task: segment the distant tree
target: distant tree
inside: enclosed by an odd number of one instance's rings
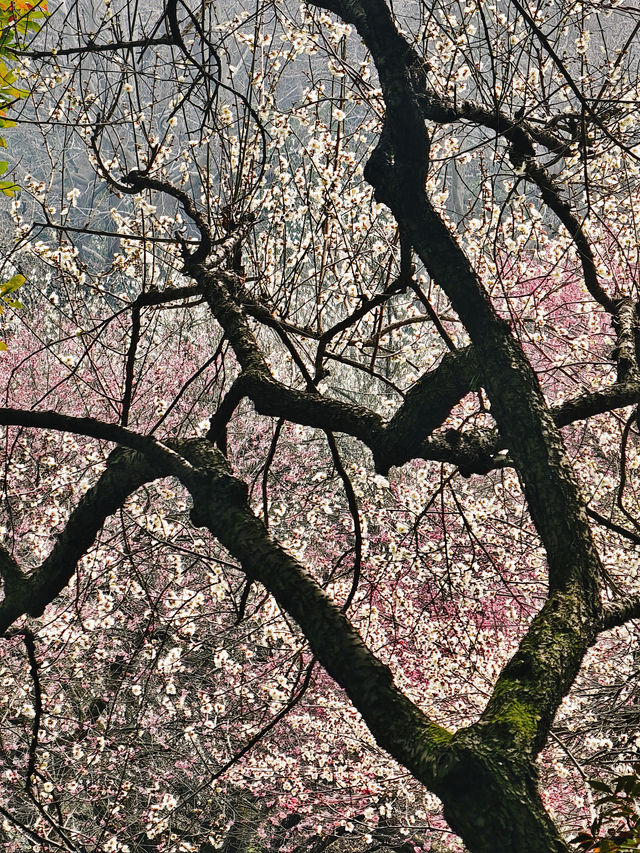
[[[614,837],[620,799],[635,791],[640,593],[638,290],[638,12],[606,5],[387,3],[382,0],[221,7],[207,2],[86,1],[53,7],[30,50],[16,51],[17,77],[30,92],[18,119],[25,159],[12,177],[23,190],[8,203],[15,239],[5,263],[29,281],[23,309],[3,313],[3,463],[0,744],[0,829],[6,850],[154,853],[210,850],[320,853],[332,844],[353,850],[468,850],[474,853],[558,853]],[[613,797],[599,818],[591,778]]]
[[[16,76],[13,66],[17,51],[28,46],[29,37],[38,32],[47,9],[45,0],[33,3],[22,0],[1,0],[0,5],[0,128],[15,126],[15,122],[7,117],[12,107],[28,94],[28,90],[15,86]],[[18,308],[22,306],[13,295],[24,283],[24,278],[20,273],[16,273],[7,280],[0,283],[0,315],[5,307]],[[11,180],[1,180],[0,185],[0,193],[12,198],[20,188]],[[0,176],[5,173],[9,165],[8,161],[0,160]],[[6,147],[6,140],[0,136],[0,147]],[[0,351],[6,349],[6,344],[0,340]]]

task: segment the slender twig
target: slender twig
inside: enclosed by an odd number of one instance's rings
[[[361,574],[363,537],[358,501],[352,483],[342,462],[337,444],[334,435],[329,431],[325,432],[335,469],[342,482],[346,497],[349,510],[354,526],[354,555],[352,581],[349,592],[342,606],[343,613],[347,611],[353,600],[358,588]]]
[[[25,781],[25,789],[29,792],[32,787],[32,780],[36,766],[38,743],[42,714],[42,692],[40,683],[34,636],[30,629],[26,628],[22,631],[29,664],[29,669],[34,691],[34,717],[32,723],[32,732],[29,746],[27,770]]]
[[[140,336],[140,307],[134,304],[131,312],[132,316],[130,339],[125,368],[125,385],[122,403],[121,424],[124,427],[128,426],[129,414],[132,401],[136,352]]]

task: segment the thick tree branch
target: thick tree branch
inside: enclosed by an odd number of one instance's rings
[[[26,595],[14,594],[0,606],[0,630],[6,631],[11,622],[24,613],[37,617],[68,582],[78,561],[91,545],[104,520],[119,508],[133,491],[145,482],[168,475],[177,475],[193,497],[192,522],[198,526],[206,526],[240,563],[248,578],[261,583],[301,627],[318,659],[345,690],[363,714],[380,744],[419,775],[426,782],[432,781],[435,756],[451,737],[447,731],[434,724],[394,686],[390,671],[370,651],[340,609],[330,601],[319,585],[309,577],[301,565],[270,537],[263,523],[250,510],[246,485],[231,475],[225,459],[206,439],[196,439],[173,444],[172,455],[154,452],[150,456],[130,449],[115,451],[98,483],[86,493],[73,513],[50,556],[27,580]],[[177,467],[173,453],[182,460]]]
[[[185,463],[169,447],[150,436],[145,436],[116,424],[112,424],[93,418],[71,416],[48,410],[42,411],[8,408],[0,408],[0,425],[7,426],[11,425],[65,431],[111,442],[143,452],[152,458],[168,458],[177,466]]]
[[[387,6],[382,0],[330,0],[315,4],[328,9],[356,27],[376,63],[387,111],[381,138],[364,171],[376,192],[376,198],[390,207],[406,240],[410,242],[434,279],[444,290],[470,335],[498,427],[521,475],[528,506],[548,555],[550,596],[547,603],[498,681],[479,728],[460,745],[464,758],[451,772],[453,790],[445,808],[449,820],[477,850],[491,849],[492,840],[485,836],[486,846],[477,841],[480,823],[470,826],[467,806],[456,785],[457,775],[479,761],[484,765],[494,754],[534,755],[546,738],[555,711],[570,686],[595,635],[601,607],[599,597],[601,567],[582,500],[556,426],[542,396],[535,374],[505,322],[500,319],[464,253],[425,195],[424,186],[429,150],[427,132],[411,81],[408,46],[396,29]],[[540,850],[565,849],[549,818],[530,809],[526,820],[538,822],[538,837],[549,834]],[[504,789],[488,769],[482,775],[496,809],[499,789]],[[509,806],[513,820],[522,796],[518,794]]]
[[[640,596],[635,596],[622,602],[619,602],[605,606],[601,622],[600,629],[604,631],[619,627],[634,619],[640,618]]]
[[[638,323],[637,306],[629,297],[618,301],[613,321],[617,336],[617,344],[613,353],[617,363],[617,378],[619,383],[630,381],[638,382],[640,378],[638,367],[636,351],[636,341],[638,333]]]
[[[219,428],[238,402],[240,394],[249,396],[259,412],[332,432],[344,432],[360,439],[371,448],[376,458],[382,457],[377,467],[382,470],[405,461],[395,462],[405,451],[407,442],[421,441],[440,425],[469,387],[468,374],[471,356],[447,355],[441,366],[420,380],[418,391],[409,395],[409,409],[401,407],[392,426],[389,442],[383,434],[383,422],[379,415],[363,407],[328,399],[317,392],[291,389],[274,379],[238,301],[232,296],[236,283],[234,274],[208,265],[199,265],[190,270],[234,350],[243,372],[234,386],[233,405],[229,411],[225,402],[225,417],[215,419],[212,428],[217,438]]]
[[[632,405],[640,402],[640,381],[625,381],[600,390],[581,394],[552,407],[551,410],[555,423],[560,427],[601,414]]]
[[[547,130],[541,130],[523,119],[507,116],[496,108],[491,110],[469,101],[458,104],[453,100],[437,93],[429,86],[424,63],[416,51],[403,40],[397,41],[388,27],[387,38],[394,38],[394,48],[374,54],[388,67],[392,67],[389,59],[395,53],[398,58],[398,67],[404,64],[404,71],[409,80],[413,99],[424,119],[440,124],[464,121],[492,130],[508,143],[511,158],[515,168],[524,168],[526,177],[538,186],[543,200],[558,217],[574,241],[582,265],[585,284],[591,296],[611,314],[615,313],[616,303],[604,290],[599,282],[592,250],[581,223],[566,200],[563,199],[549,172],[536,161],[533,142],[560,156],[570,153],[571,144]],[[358,4],[350,2],[330,3],[316,4],[328,8],[357,25],[357,19],[361,22],[361,35],[365,38],[365,29],[373,40],[376,36],[373,5],[364,3],[359,10]],[[382,84],[385,76],[380,68]],[[387,99],[387,107],[393,104]]]
[[[0,633],[4,633],[17,619],[26,614],[35,617],[41,616],[44,610],[65,587],[74,573],[77,563],[92,545],[106,518],[122,506],[129,495],[146,482],[156,477],[142,454],[136,458],[137,465],[130,460],[125,461],[116,452],[110,459],[106,469],[94,486],[87,491],[71,514],[63,531],[59,536],[50,554],[41,565],[27,576],[11,577],[4,576],[4,598],[0,606]]]
[[[428,137],[411,83],[407,59],[410,50],[394,24],[383,0],[339,0],[317,4],[338,13],[342,18],[355,25],[371,51],[378,70],[387,108],[386,127],[365,171],[379,199],[390,206],[403,232],[437,282],[442,286],[465,325],[475,347],[482,383],[490,395],[494,417],[523,477],[530,509],[549,554],[552,585],[569,581],[576,572],[595,607],[599,562],[591,538],[586,515],[558,434],[543,398],[535,375],[505,322],[500,319],[462,250],[425,196],[423,179],[428,159]]]
[[[476,386],[479,375],[472,346],[445,355],[437,368],[424,374],[407,394],[405,400],[385,426],[381,447],[375,454],[376,470],[386,472],[393,465],[400,465],[409,460],[406,453],[411,453],[444,422],[455,405]]]
[[[16,619],[25,614],[38,617],[66,585],[73,574],[78,561],[90,547],[106,518],[122,506],[127,497],[144,483],[159,476],[150,465],[154,462],[162,466],[163,471],[177,475],[189,466],[181,456],[168,446],[150,437],[139,435],[125,428],[88,418],[76,418],[55,413],[0,409],[0,423],[63,430],[115,442],[142,452],[138,468],[124,462],[118,450],[110,455],[106,469],[93,487],[87,491],[71,514],[63,531],[59,536],[50,554],[39,567],[27,575],[21,572],[16,562],[4,548],[0,548],[0,573],[4,582],[4,598],[0,606],[0,633],[4,633]]]
[[[245,485],[230,476],[226,461],[206,440],[192,440],[180,444],[180,451],[193,467],[180,478],[193,496],[192,521],[198,526],[205,526],[239,561],[248,577],[261,583],[300,626],[315,655],[329,673],[345,690],[366,721],[379,744],[425,780],[433,781],[434,758],[451,737],[449,733],[433,723],[395,687],[391,673],[369,650],[342,611],[330,601],[317,583],[311,579],[302,566],[270,537],[263,524],[249,509]]]

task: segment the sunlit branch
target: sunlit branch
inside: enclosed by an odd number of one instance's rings
[[[33,227],[47,228],[51,228],[58,231],[91,235],[108,237],[120,240],[129,240],[153,243],[164,243],[176,245],[184,244],[198,246],[200,241],[181,237],[165,237],[150,235],[131,234],[90,228],[91,227],[76,227],[65,224],[58,224],[50,222],[36,222],[33,223]]]
[[[640,378],[638,368],[636,349],[636,341],[638,334],[638,324],[637,305],[629,298],[619,300],[617,309],[613,321],[617,336],[617,343],[613,355],[617,363],[617,378],[619,383],[630,381],[638,382]]]
[[[600,608],[599,588],[601,581],[600,560],[592,539],[584,505],[551,415],[546,406],[535,374],[505,322],[497,314],[483,286],[453,235],[427,198],[424,189],[429,150],[429,141],[406,59],[410,50],[382,0],[330,0],[315,5],[331,10],[356,27],[376,63],[386,107],[385,124],[377,146],[365,167],[365,177],[375,189],[376,199],[390,207],[405,239],[409,241],[429,272],[445,292],[474,344],[482,384],[488,391],[493,415],[521,476],[529,510],[547,552],[549,571],[549,598],[510,662],[502,671],[483,716],[483,726],[457,737],[459,765],[452,759],[451,779],[456,793],[444,807],[448,822],[470,836],[481,832],[479,821],[470,826],[458,775],[470,760],[483,776],[488,802],[497,802],[498,790],[504,791],[505,765],[498,774],[484,764],[495,731],[504,759],[504,743],[511,743],[515,754],[534,756],[543,744],[559,704],[570,687],[594,637]],[[532,823],[531,833],[546,840],[548,851],[565,848],[548,814],[528,808],[521,818]],[[510,803],[515,811],[529,784],[533,794],[533,776],[522,767],[514,773],[521,787]],[[514,723],[524,713],[529,721],[526,730]]]
[[[610,630],[623,625],[632,620],[640,618],[640,597],[634,596],[622,602],[606,605],[605,606],[601,623],[601,630]]]
[[[90,39],[83,45],[67,48],[55,48],[48,50],[16,50],[12,52],[18,56],[22,56],[32,59],[49,59],[56,60],[61,57],[75,56],[93,53],[111,53],[119,51],[125,51],[138,48],[145,48],[173,44],[172,38],[168,36],[117,41],[106,44],[98,44]]]
[[[87,492],[71,515],[50,556],[30,577],[26,596],[13,595],[0,606],[0,629],[5,630],[22,612],[37,616],[68,583],[77,562],[89,548],[105,519],[124,503],[129,494],[145,482],[175,473],[193,496],[192,522],[197,526],[206,526],[241,564],[248,578],[261,582],[304,631],[316,656],[331,675],[343,686],[365,718],[378,741],[425,780],[431,780],[433,756],[450,735],[434,724],[394,686],[390,671],[377,660],[338,607],[333,604],[297,561],[270,538],[264,524],[252,512],[248,504],[246,485],[231,476],[225,458],[205,439],[195,439],[174,444],[184,464],[178,467],[170,457],[157,456],[153,465],[144,455],[122,450],[113,455],[98,483]],[[388,727],[389,714],[393,715],[395,726]]]

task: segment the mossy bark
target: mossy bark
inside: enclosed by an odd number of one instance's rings
[[[539,708],[548,704],[549,681],[542,671],[543,659],[527,653],[527,645],[539,644],[552,669],[558,671],[557,696],[565,690],[587,638],[581,628],[554,636],[554,620],[562,603],[552,599],[535,621],[524,643],[525,653],[518,653],[508,665],[484,717],[475,725],[453,734],[434,723],[395,686],[390,670],[372,654],[348,620],[299,564],[270,537],[261,521],[250,512],[241,485],[235,486],[221,456],[201,441],[182,444],[182,452],[198,472],[184,481],[194,497],[193,523],[207,527],[239,560],[248,576],[264,585],[299,624],[320,662],[345,690],[381,746],[443,800],[447,819],[472,853],[563,853],[569,850],[540,801],[533,759],[543,722]],[[540,667],[527,669],[529,657]],[[580,608],[574,608],[579,625]],[[575,646],[575,654],[566,651]]]
[[[263,523],[249,509],[246,486],[232,475],[224,458],[206,438],[171,444],[171,452],[149,456],[132,449],[115,453],[103,477],[81,502],[67,535],[53,552],[48,583],[40,585],[41,574],[24,579],[27,598],[31,582],[35,596],[29,603],[40,611],[64,585],[78,555],[88,547],[105,516],[141,483],[163,476],[178,476],[193,497],[192,521],[206,527],[237,558],[248,577],[264,585],[301,628],[319,661],[344,689],[362,715],[379,745],[443,800],[446,817],[472,853],[559,853],[568,850],[542,805],[537,792],[534,759],[550,723],[551,713],[567,690],[594,631],[580,590],[552,594],[501,676],[483,716],[474,726],[453,734],[432,721],[396,687],[390,669],[374,656],[341,610],[333,604],[300,564],[271,538]],[[83,527],[71,541],[77,523]]]
[[[119,506],[136,483],[167,474],[178,476],[193,496],[192,523],[207,527],[238,561],[249,578],[262,584],[299,625],[316,656],[360,711],[377,742],[443,801],[447,820],[473,853],[563,853],[569,851],[539,799],[534,761],[548,734],[551,722],[602,622],[599,592],[601,565],[591,537],[586,513],[554,419],[547,407],[532,367],[493,305],[466,256],[426,196],[424,187],[429,165],[429,140],[425,125],[425,104],[430,103],[418,72],[420,59],[398,30],[384,0],[327,0],[313,4],[331,10],[356,27],[376,62],[387,112],[383,132],[364,172],[380,200],[393,210],[404,244],[411,244],[437,283],[442,287],[470,336],[481,384],[486,388],[499,432],[522,478],[529,509],[548,556],[550,595],[500,677],[479,722],[452,735],[429,718],[395,686],[390,669],[373,655],[349,621],[297,561],[277,544],[249,508],[245,486],[232,476],[222,455],[206,440],[177,442],[171,446],[188,464],[180,465],[143,447],[117,460],[80,505],[45,571],[37,579],[20,576],[6,554],[0,556],[0,571],[13,586],[10,617],[22,611],[37,614],[68,580],[76,560],[89,546],[103,518]],[[436,426],[475,379],[470,374],[470,351],[446,358],[438,372],[423,377],[401,412],[387,428],[373,412],[323,399],[313,391],[295,391],[273,380],[234,291],[233,275],[202,264],[189,269],[237,353],[245,392],[260,411],[311,425],[346,430],[369,444],[381,469],[404,457],[398,452],[404,440],[414,446]],[[118,480],[119,465],[127,475]]]
[[[570,847],[563,839],[543,806],[538,793],[536,776],[531,763],[510,757],[509,739],[492,742],[489,746],[476,728],[457,733],[438,769],[438,793],[444,804],[444,814],[449,824],[464,840],[471,853],[568,853]]]

